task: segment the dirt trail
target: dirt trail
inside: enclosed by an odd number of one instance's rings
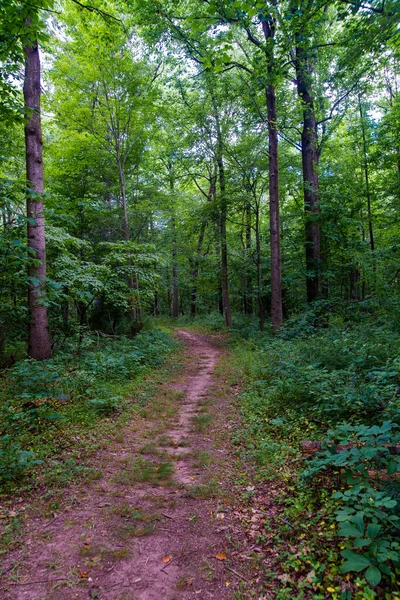
[[[220,481],[215,480],[219,462],[225,459],[225,450],[218,447],[214,433],[223,423],[223,413],[209,406],[209,395],[215,382],[214,372],[221,352],[221,341],[218,337],[179,330],[178,334],[186,346],[186,364],[182,379],[164,384],[166,397],[173,398],[179,409],[173,418],[162,414],[148,424],[148,448],[138,448],[138,430],[132,427],[123,432],[123,447],[115,442],[96,459],[101,465],[103,476],[97,481],[65,491],[65,500],[53,520],[40,515],[28,520],[23,546],[10,553],[3,562],[2,571],[5,575],[0,587],[0,600],[80,600],[91,598],[102,600],[184,600],[193,598],[222,600],[232,598],[227,561],[220,560],[227,547],[226,536],[228,528],[220,517],[224,510]]]

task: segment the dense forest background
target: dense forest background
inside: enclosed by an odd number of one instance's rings
[[[327,544],[312,557],[314,580],[303,579],[304,589],[333,589],[332,598],[392,598],[399,571],[398,453],[400,416],[400,8],[397,0],[170,0],[3,0],[0,7],[0,317],[1,405],[0,482],[7,487],[22,475],[40,468],[58,486],[62,472],[72,476],[79,467],[61,454],[75,442],[66,432],[80,426],[92,430],[98,419],[126,408],[127,381],[158,365],[177,347],[170,334],[172,320],[229,332],[237,370],[247,387],[239,402],[244,428],[238,439],[248,463],[256,464],[261,477],[279,474],[287,484],[301,441],[320,440],[330,442],[301,476],[318,482],[309,489],[300,478],[285,496],[291,523],[307,519],[311,505],[339,528],[342,552],[332,550],[332,530],[323,538]],[[347,475],[347,492],[317,477],[333,470]],[[301,560],[281,557],[289,573],[308,568]],[[359,581],[335,592],[339,576]],[[281,583],[290,595],[300,581],[288,579]],[[315,515],[316,535],[323,535]],[[313,549],[323,540],[309,542]]]
[[[48,356],[63,336],[87,328],[110,334],[136,332],[148,315],[192,315],[220,311],[229,327],[233,314],[257,315],[261,330],[270,319],[275,329],[311,301],[319,312],[347,303],[362,302],[396,312],[398,276],[397,207],[400,183],[398,12],[395,2],[257,2],[142,2],[125,6],[102,2],[84,7],[74,1],[36,7],[10,0],[2,5],[1,138],[2,268],[1,343],[13,345],[24,338],[28,320],[35,324],[40,305],[41,323],[31,335],[31,356]],[[40,86],[38,68],[41,63],[44,186],[36,170],[28,183],[30,206],[25,210],[27,182],[24,145],[23,63],[39,39],[35,87]],[[25,72],[25,115],[32,124],[39,113],[39,97],[28,97]],[[51,338],[42,339],[48,313]],[[41,157],[28,152],[27,160],[41,165]],[[40,216],[40,227],[35,226],[35,214]],[[39,131],[36,151],[41,150]]]

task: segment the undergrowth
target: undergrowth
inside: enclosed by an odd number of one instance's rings
[[[0,384],[0,485],[6,493],[23,485],[27,488],[34,487],[44,480],[47,485],[64,485],[77,477],[96,478],[99,474],[79,463],[82,450],[87,453],[97,437],[96,431],[104,421],[122,422],[134,410],[143,410],[146,403],[146,395],[136,397],[132,393],[133,387],[149,370],[159,367],[165,359],[177,346],[177,342],[166,332],[154,330],[142,332],[133,339],[85,337],[79,352],[67,343],[62,352],[58,352],[51,360],[40,362],[21,360],[12,368],[4,371]]]
[[[282,524],[276,536],[276,546],[280,567],[283,571],[276,598],[351,599],[400,598],[399,576],[400,572],[399,481],[400,461],[395,447],[400,439],[400,335],[394,327],[369,319],[345,319],[340,315],[318,324],[314,315],[303,314],[300,319],[292,319],[276,338],[268,334],[250,333],[247,327],[242,337],[238,331],[233,335],[234,369],[241,370],[244,387],[240,398],[241,426],[235,431],[233,440],[243,463],[253,465],[260,483],[273,480],[281,490],[279,499],[287,525]],[[301,442],[323,440],[323,449],[310,460],[301,456]]]

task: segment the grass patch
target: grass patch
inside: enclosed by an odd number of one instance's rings
[[[158,446],[165,447],[173,447],[177,444],[175,442],[168,434],[163,434],[158,437],[158,438],[157,442]]]
[[[172,485],[173,465],[171,462],[154,462],[140,457],[131,463],[126,465],[126,467],[117,472],[114,478],[114,482],[126,485],[131,485],[138,482],[143,482],[155,485]]]
[[[207,468],[211,465],[213,461],[213,457],[208,453],[204,451],[198,450],[200,451],[195,451],[192,456],[193,456],[194,460],[195,460],[194,465],[195,468]]]
[[[206,483],[194,485],[187,489],[186,494],[187,497],[200,500],[215,498],[221,495],[220,487],[218,482],[213,480]]]
[[[198,432],[204,432],[208,427],[212,419],[212,415],[207,413],[206,414],[202,414],[198,415],[193,418],[193,426],[195,431]]]

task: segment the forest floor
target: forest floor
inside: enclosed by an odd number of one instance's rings
[[[200,333],[182,329],[175,332],[184,343],[179,367],[157,380],[157,392],[150,398],[145,411],[136,417],[103,448],[91,457],[91,466],[98,468],[99,478],[89,482],[76,482],[63,490],[56,506],[44,497],[18,498],[13,508],[14,514],[25,514],[19,544],[2,557],[0,596],[2,600],[80,600],[91,598],[106,600],[240,599],[250,597],[271,598],[273,585],[262,584],[265,595],[259,596],[255,567],[261,560],[271,568],[274,562],[272,531],[270,559],[266,548],[257,548],[257,533],[267,512],[271,516],[275,510],[273,485],[263,499],[250,487],[247,495],[254,500],[245,506],[238,500],[245,495],[249,480],[242,474],[231,443],[231,431],[236,419],[234,400],[239,391],[239,383],[233,372],[229,373],[226,342],[223,336]]]

